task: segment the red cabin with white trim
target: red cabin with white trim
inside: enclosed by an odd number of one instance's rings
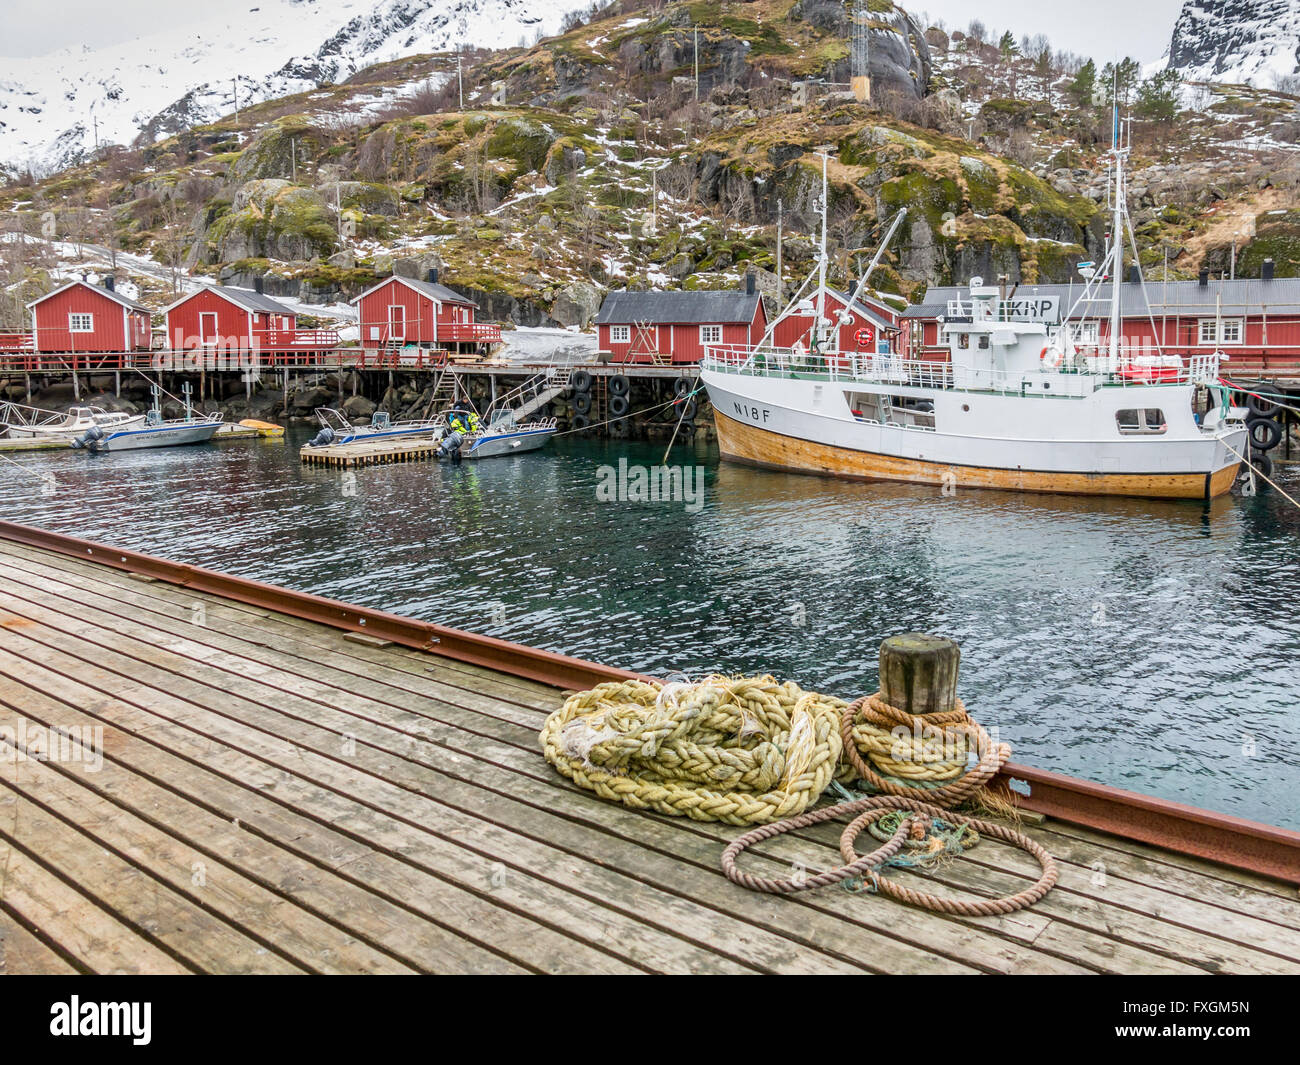
[[[247,350],[274,351],[284,346],[297,328],[297,313],[262,293],[217,286],[207,286],[184,296],[166,308],[166,346],[177,351],[219,347],[225,350]]]
[[[459,346],[497,343],[502,339],[499,325],[476,322],[477,303],[438,283],[436,271],[430,271],[429,280],[420,281],[395,275],[373,286],[351,302],[358,305],[361,346],[368,348],[401,347],[410,345],[454,349]]]
[[[823,325],[822,336],[828,335],[830,330],[838,330],[838,350],[843,353],[862,352],[888,352],[894,349],[898,332],[898,312],[881,302],[865,296],[851,301],[849,296],[835,290],[827,290],[824,313],[829,324]],[[805,350],[811,350],[813,326],[820,306],[816,295],[787,310],[774,324],[772,342],[777,348],[794,348],[797,344]]]
[[[690,291],[610,292],[595,320],[598,331],[598,351],[610,353],[613,362],[676,364],[698,363],[709,346],[743,347],[760,342],[767,328],[767,319],[762,299],[751,287],[745,291]]]
[[[81,280],[74,280],[27,304],[33,323],[33,350],[38,353],[117,352],[148,351],[151,346],[151,312],[144,306],[109,287],[100,287]]]

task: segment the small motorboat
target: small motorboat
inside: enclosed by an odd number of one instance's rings
[[[223,423],[223,415],[219,412],[196,417],[191,404],[191,387],[186,383],[184,390],[186,418],[165,420],[160,409],[160,391],[156,385],[153,389],[153,406],[144,417],[142,425],[122,428],[104,427],[93,425],[80,437],[72,440],[72,447],[97,452],[115,452],[196,444],[210,441]]]
[[[517,422],[514,413],[509,410],[499,410],[492,415],[488,426],[469,429],[456,420],[456,411],[450,411],[448,428],[442,439],[439,457],[457,461],[464,458],[481,459],[531,451],[541,448],[558,431],[555,418],[540,419],[522,423]]]
[[[442,431],[445,424],[441,418],[392,422],[389,412],[375,411],[369,424],[355,427],[342,412],[333,408],[317,408],[315,412],[322,429],[304,446],[315,448],[334,446],[358,442],[408,436],[433,435]]]
[[[94,426],[107,430],[139,427],[144,424],[146,415],[107,410],[97,406],[72,406],[66,414],[12,403],[0,404],[0,419],[10,438],[72,441]]]

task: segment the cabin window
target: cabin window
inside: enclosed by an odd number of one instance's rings
[[[969,348],[970,337],[969,334],[963,332],[957,334],[957,344],[958,348],[963,349]]]
[[[630,325],[612,325],[610,332],[610,342],[614,344],[622,344],[630,342]]]
[[[93,314],[87,313],[73,313],[68,315],[69,329],[70,333],[88,333],[93,332]]]
[[[1199,343],[1204,345],[1217,344],[1243,344],[1243,321],[1239,318],[1208,318],[1199,320]]]
[[[1166,432],[1167,424],[1162,410],[1155,408],[1139,408],[1135,409],[1121,409],[1116,412],[1117,426],[1121,434],[1160,434]]]
[[[702,325],[700,328],[700,341],[701,345],[720,344],[722,341],[722,325]]]
[[[978,348],[982,350],[988,349],[990,346],[990,338],[988,334],[981,334],[979,337]]]

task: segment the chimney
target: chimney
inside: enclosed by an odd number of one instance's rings
[[[1203,267],[1200,271],[1198,277],[1198,286],[1202,288],[1208,287],[1209,273],[1209,269]]]
[[[752,271],[745,274],[745,284],[744,291],[747,296],[751,296],[755,294],[756,290],[756,280],[755,275]]]
[[[1271,258],[1267,258],[1262,262],[1261,275],[1261,279],[1265,281],[1272,281],[1274,278],[1274,260]]]
[[[103,283],[103,287],[110,292],[115,292],[115,277],[111,274],[104,276]]]
[[[434,268],[429,268],[427,272],[427,281],[432,284],[438,284],[439,272],[435,266]]]
[[[254,276],[254,289],[255,293],[260,295],[264,294],[265,288],[263,276]]]
[[[1140,268],[1138,264],[1134,263],[1129,265],[1129,274],[1128,279],[1130,283],[1139,283],[1141,279]]]

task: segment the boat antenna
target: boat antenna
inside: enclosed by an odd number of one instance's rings
[[[1112,154],[1114,162],[1114,194],[1112,208],[1111,244],[1112,264],[1109,348],[1109,368],[1112,373],[1118,371],[1120,330],[1121,326],[1121,305],[1126,193],[1124,183],[1123,161],[1127,151],[1121,144],[1121,138],[1116,74],[1116,90],[1112,105]]]
[[[828,195],[828,170],[829,148],[822,148],[817,153],[822,161],[821,226],[817,305],[815,310],[816,316],[813,332],[815,345],[820,351],[822,323],[825,319],[827,259]]]

